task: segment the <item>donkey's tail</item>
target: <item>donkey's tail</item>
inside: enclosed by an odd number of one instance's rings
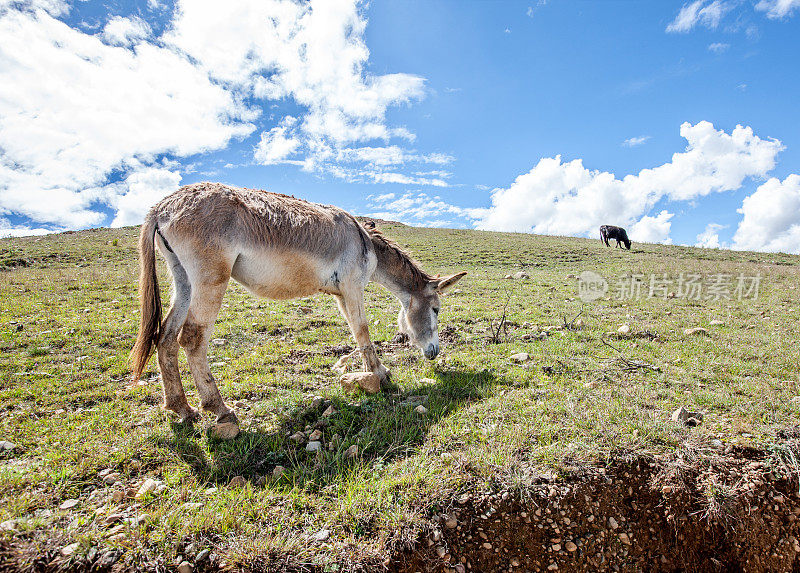
[[[139,241],[139,259],[140,267],[139,284],[140,322],[138,336],[130,355],[130,360],[134,381],[138,381],[147,363],[159,341],[162,316],[162,308],[156,270],[154,241],[157,230],[156,213],[151,210],[142,226]]]

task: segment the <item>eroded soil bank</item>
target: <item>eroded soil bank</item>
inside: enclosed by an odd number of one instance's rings
[[[589,469],[567,480],[541,478],[541,482],[514,496],[507,492],[465,492],[456,499],[450,508],[434,518],[435,525],[416,546],[396,554],[391,570],[399,572],[590,571],[734,571],[757,572],[800,571],[800,497],[794,443],[765,452],[745,449],[691,450],[658,458],[621,461],[604,468]]]
[[[323,557],[324,567],[290,555],[264,555],[249,563],[236,563],[214,554],[192,567],[192,571],[265,571],[305,572],[386,571],[405,573],[596,571],[779,572],[800,571],[800,467],[798,463],[800,440],[793,437],[766,450],[726,447],[693,447],[661,456],[621,456],[601,467],[582,467],[562,476],[517,473],[518,484],[513,490],[472,488],[458,493],[433,516],[429,527],[412,544],[397,548],[387,559],[359,556],[357,551]],[[178,563],[129,559],[120,552],[98,552],[89,558],[64,559],[56,547],[46,548],[6,541],[0,545],[0,571],[175,571]],[[408,531],[397,536],[408,538]]]

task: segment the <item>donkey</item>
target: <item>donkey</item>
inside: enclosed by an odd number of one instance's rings
[[[360,350],[364,369],[386,384],[390,371],[380,362],[369,335],[363,297],[364,288],[371,279],[382,285],[399,299],[401,306],[398,318],[399,329],[432,361],[440,351],[437,327],[440,304],[438,295],[461,279],[465,272],[445,277],[427,275],[408,254],[374,228],[366,229],[350,214],[333,206],[314,204],[290,196],[258,190],[236,188],[216,183],[201,183],[185,186],[152,207],[145,219],[139,238],[140,275],[139,279],[140,321],[138,337],[130,355],[134,381],[139,379],[152,353],[157,350],[164,395],[163,407],[175,413],[188,423],[200,419],[199,411],[188,404],[177,365],[179,345],[183,347],[199,395],[201,408],[216,415],[212,436],[230,440],[240,432],[237,416],[222,398],[208,365],[207,347],[230,277],[256,296],[277,299],[304,297],[320,292],[333,294]],[[172,306],[163,320],[155,263],[155,246],[167,262],[173,281]]]
[[[616,247],[621,249],[621,243],[624,243],[626,248],[630,251],[631,243],[624,228],[608,225],[602,225],[600,229],[601,240],[608,248],[609,244],[609,239],[616,240],[617,242]]]

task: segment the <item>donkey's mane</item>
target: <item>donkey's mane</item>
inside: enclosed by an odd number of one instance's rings
[[[410,254],[376,228],[366,227],[377,255],[379,261],[384,261],[392,267],[404,272],[411,280],[414,287],[418,289],[423,289],[432,278],[430,275],[421,269],[418,262],[414,260]]]

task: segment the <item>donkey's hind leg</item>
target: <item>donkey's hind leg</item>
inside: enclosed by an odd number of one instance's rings
[[[362,360],[365,371],[371,372],[378,376],[382,386],[388,383],[390,374],[389,370],[383,365],[378,357],[369,335],[368,323],[363,300],[363,290],[354,288],[347,290],[343,290],[342,295],[336,297],[341,312],[347,321],[362,356]]]
[[[222,284],[211,286],[197,284],[188,316],[179,336],[179,341],[185,352],[191,373],[199,394],[202,409],[216,414],[216,425],[212,431],[213,436],[224,439],[230,439],[239,434],[238,420],[235,414],[224,402],[209,367],[207,356],[208,345],[227,284],[227,280]]]
[[[161,327],[161,333],[157,347],[158,358],[164,395],[164,401],[163,408],[175,412],[183,422],[192,422],[200,418],[199,411],[189,405],[181,382],[178,361],[178,334],[187,316],[189,310],[191,294],[191,287],[187,274],[173,253],[163,251],[170,265],[174,283],[173,301],[172,306]]]

